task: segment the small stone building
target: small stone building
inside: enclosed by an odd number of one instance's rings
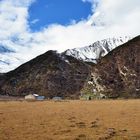
[[[45,96],[38,96],[37,95],[36,100],[41,101],[45,100]]]
[[[57,101],[61,101],[62,99],[62,97],[61,97],[55,96],[57,97],[53,97],[52,100]]]
[[[30,94],[25,96],[25,100],[33,101],[37,99],[36,98],[33,94]]]

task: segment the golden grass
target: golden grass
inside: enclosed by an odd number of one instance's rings
[[[28,102],[24,101],[22,102],[18,101],[4,102],[0,102],[0,140],[109,140],[140,140],[140,100],[105,100],[103,101],[80,101],[58,102],[49,101],[39,102]]]

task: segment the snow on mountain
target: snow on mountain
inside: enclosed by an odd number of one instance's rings
[[[124,37],[114,38],[110,38],[99,41],[96,42],[89,46],[84,47],[80,48],[69,49],[64,52],[67,55],[72,56],[80,60],[84,60],[83,61],[96,63],[96,60],[104,56],[110,52],[112,50],[118,46],[123,44],[130,40],[132,38],[127,36],[126,36]]]

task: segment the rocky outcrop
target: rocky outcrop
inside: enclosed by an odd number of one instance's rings
[[[109,97],[115,98],[118,97],[140,97],[140,36],[139,36],[113,50],[108,55],[103,58],[99,60],[98,64],[94,66],[92,70],[92,74],[90,79],[90,83],[91,81],[93,85],[92,88],[93,88],[92,91],[103,93]]]

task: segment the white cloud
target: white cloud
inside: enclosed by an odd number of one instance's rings
[[[36,56],[48,50],[52,49],[54,50],[63,51],[69,48],[82,47],[90,44],[97,40],[99,40],[110,37],[117,36],[124,36],[126,35],[131,36],[135,36],[140,34],[139,22],[140,20],[140,7],[139,9],[140,1],[138,0],[119,0],[115,1],[111,0],[81,0],[84,2],[89,2],[92,4],[92,8],[93,14],[86,19],[82,20],[77,23],[73,22],[69,25],[65,26],[56,24],[50,25],[49,27],[45,28],[40,31],[34,33],[30,30],[28,21],[29,15],[28,11],[29,7],[35,0],[23,0],[25,1],[17,0],[0,0],[0,26],[0,40],[0,44],[7,46],[15,50],[17,52],[14,54],[10,54],[7,58],[7,53],[4,60],[10,61],[11,65],[4,68],[0,71],[7,71],[14,68],[20,64],[31,59]],[[3,61],[5,56],[0,55],[0,60],[2,56]],[[33,23],[37,22],[36,19]]]
[[[35,24],[40,21],[38,20],[40,19],[33,19],[35,20],[31,21],[31,24]]]

